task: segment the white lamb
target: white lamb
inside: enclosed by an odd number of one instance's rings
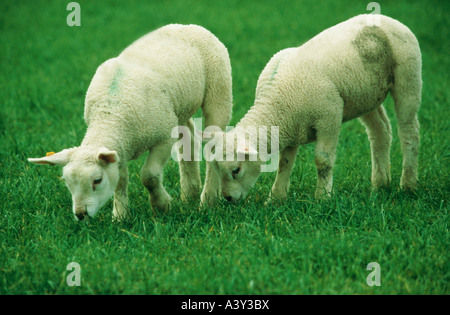
[[[171,198],[163,187],[162,180],[163,167],[171,155],[171,147],[177,139],[171,139],[172,128],[186,124],[193,132],[192,116],[201,106],[206,126],[212,125],[224,128],[231,118],[232,104],[232,85],[230,61],[227,49],[214,35],[202,27],[194,25],[168,25],[152,32],[133,43],[116,58],[112,58],[101,65],[93,78],[86,95],[84,117],[88,127],[86,134],[80,146],[38,159],[28,159],[34,163],[64,166],[63,177],[72,195],[74,215],[81,221],[86,215],[93,216],[114,195],[113,217],[122,218],[127,214],[128,203],[127,190],[128,181],[127,162],[150,150],[141,172],[141,181],[148,190],[152,207],[158,210],[168,210]],[[201,187],[199,164],[193,161],[180,161],[181,196],[183,200],[200,195]],[[219,176],[207,165],[205,185],[201,196],[203,201],[216,199],[220,194]]]
[[[254,105],[233,130],[225,134],[219,132],[215,136],[215,141],[223,137],[226,141],[224,155],[246,154],[246,161],[230,161],[216,162],[215,166],[222,179],[222,194],[227,200],[234,202],[246,197],[249,190],[255,183],[261,171],[261,159],[251,161],[252,156],[259,153],[254,133],[260,126],[279,126],[279,143],[280,155],[277,175],[271,191],[271,199],[286,199],[289,186],[289,179],[299,146],[316,141],[315,160],[318,175],[316,198],[326,197],[332,191],[332,173],[341,124],[358,117],[365,126],[370,140],[372,156],[372,182],[374,189],[390,183],[390,169],[389,154],[391,142],[391,127],[382,103],[389,91],[394,98],[403,158],[403,169],[401,185],[404,189],[416,189],[419,145],[419,125],[417,114],[421,99],[421,55],[417,39],[406,26],[391,18],[377,15],[378,26],[370,23],[375,17],[367,15],[359,15],[324,31],[300,47],[285,49],[273,56],[259,77]],[[239,131],[250,135],[249,140],[239,139]],[[271,147],[269,134],[267,148]]]

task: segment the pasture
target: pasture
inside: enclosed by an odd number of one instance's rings
[[[132,1],[78,1],[81,7],[81,26],[69,27],[66,22],[68,1],[54,0],[0,2],[0,177],[0,294],[450,294],[450,279],[448,218],[450,182],[449,42],[450,22],[448,3],[434,0],[380,2],[381,13],[397,19],[409,27],[419,40],[423,57],[423,92],[419,120],[421,124],[421,148],[419,158],[419,191],[413,195],[399,190],[402,160],[392,99],[389,95],[385,104],[393,129],[393,143],[391,151],[391,188],[371,193],[371,164],[369,143],[364,127],[355,119],[342,127],[334,173],[334,193],[330,201],[314,201],[316,174],[313,155],[314,143],[300,149],[291,179],[291,188],[287,202],[264,206],[276,173],[263,174],[245,202],[201,208],[194,202],[185,204],[180,201],[178,164],[170,160],[165,169],[165,187],[173,198],[172,212],[157,216],[151,212],[147,194],[138,177],[145,155],[129,164],[131,219],[121,223],[111,222],[112,200],[88,223],[77,223],[73,218],[71,197],[61,178],[61,168],[28,164],[27,158],[79,145],[86,129],[83,119],[84,97],[95,70],[104,61],[114,56],[140,36],[168,23],[199,24],[210,30],[227,46],[232,64],[234,105],[231,126],[235,125],[253,103],[257,78],[271,56],[281,49],[300,45],[323,30],[358,14],[367,13],[367,1],[278,0],[212,1],[202,0]],[[66,267],[73,261],[81,266],[81,286],[68,286],[66,279],[70,272]],[[366,279],[370,272],[366,266],[376,261],[381,267],[381,286],[368,286]],[[205,165],[203,161],[201,170],[203,180]]]

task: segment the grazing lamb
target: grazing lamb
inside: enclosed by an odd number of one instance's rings
[[[127,214],[128,203],[127,190],[128,181],[127,162],[137,158],[148,150],[149,154],[141,172],[142,183],[148,190],[152,207],[158,210],[168,210],[171,198],[164,188],[162,182],[163,167],[171,155],[171,149],[177,139],[170,138],[173,127],[184,125],[193,131],[194,127],[190,118],[201,107],[206,124],[224,128],[231,118],[232,102],[232,82],[230,61],[226,47],[211,33],[202,27],[194,25],[168,25],[152,32],[136,41],[118,56],[107,61],[100,66],[92,80],[86,95],[84,117],[88,127],[86,134],[80,146],[40,158],[27,160],[34,163],[64,166],[63,177],[72,194],[74,215],[81,221],[86,215],[93,216],[114,195],[113,217],[121,219]],[[180,161],[181,196],[183,200],[200,195],[201,183],[198,162]],[[205,186],[201,196],[203,201],[217,198],[220,194],[220,184],[218,176],[207,163]]]
[[[406,26],[391,18],[380,15],[376,26],[369,23],[374,16],[360,15],[326,30],[299,47],[286,49],[274,55],[259,77],[254,105],[233,130],[226,133],[217,132],[213,141],[226,140],[224,154],[233,155],[245,154],[246,161],[216,161],[215,166],[222,180],[222,194],[229,201],[234,202],[244,198],[259,176],[262,164],[259,154],[259,148],[254,136],[239,140],[239,132],[254,133],[255,127],[268,126],[279,126],[279,143],[280,155],[277,175],[271,191],[271,199],[286,199],[289,186],[289,179],[299,146],[316,141],[315,152],[315,162],[318,176],[316,194],[317,199],[329,195],[332,189],[332,173],[341,124],[357,117],[365,125],[370,142],[372,158],[372,181],[374,189],[390,183],[389,153],[391,142],[391,127],[382,103],[389,91],[394,98],[403,158],[403,169],[401,185],[404,189],[417,189],[417,179],[419,136],[419,125],[417,114],[421,99],[421,55],[417,39]],[[251,159],[255,154],[259,156],[255,162]],[[271,147],[269,134],[267,148]]]

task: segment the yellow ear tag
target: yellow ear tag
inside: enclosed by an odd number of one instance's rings
[[[54,152],[48,152],[47,151],[46,156],[50,156],[56,153]]]

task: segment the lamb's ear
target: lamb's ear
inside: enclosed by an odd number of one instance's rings
[[[99,148],[98,154],[97,156],[99,161],[102,163],[108,164],[117,162],[120,160],[116,151],[112,151],[105,148],[101,148],[100,150]]]
[[[54,165],[65,166],[70,160],[70,156],[73,151],[76,148],[72,148],[70,149],[66,149],[57,153],[49,152],[45,157],[39,158],[28,158],[28,161],[33,163],[40,164],[45,164]]]

